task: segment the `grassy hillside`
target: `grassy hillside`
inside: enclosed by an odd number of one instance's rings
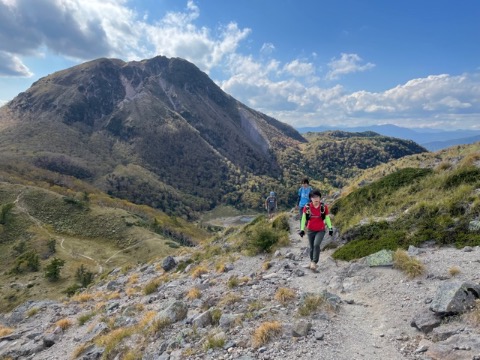
[[[341,131],[327,131],[320,133],[308,133],[304,135],[308,141],[303,150],[305,170],[312,177],[327,183],[336,188],[340,188],[346,185],[351,178],[359,175],[364,170],[408,155],[427,152],[427,150],[412,141],[383,136],[373,132],[365,132],[357,133]]]
[[[480,245],[480,232],[469,229],[470,222],[480,220],[480,142],[472,145],[459,146],[435,153],[414,155],[390,162],[367,171],[361,176],[355,179],[341,198],[334,203],[331,210],[335,217],[335,225],[339,227],[343,238],[348,244],[339,249],[334,256],[338,258],[347,259],[362,257],[384,248],[395,250],[398,247],[406,248],[411,244],[418,246],[425,242],[430,242],[440,245],[452,244],[457,246]]]
[[[170,217],[149,207],[136,205],[124,200],[112,198],[78,179],[38,169],[26,164],[6,164],[0,164],[0,299],[0,311],[5,311],[30,298],[57,298],[64,295],[67,289],[73,289],[81,283],[78,274],[80,268],[98,278],[115,268],[128,267],[172,254],[181,246],[199,242],[208,236],[208,232],[179,218]],[[45,276],[45,271],[55,258],[64,262],[58,281],[49,281]]]

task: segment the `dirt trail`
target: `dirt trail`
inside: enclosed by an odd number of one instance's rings
[[[287,250],[295,254],[302,254],[301,265],[305,270],[305,276],[296,279],[295,284],[301,292],[317,292],[325,290],[338,296],[343,300],[341,309],[323,331],[331,346],[327,348],[319,343],[324,359],[407,359],[404,349],[406,340],[415,343],[416,330],[409,325],[414,309],[420,309],[424,304],[420,302],[415,302],[415,306],[405,306],[405,301],[410,301],[412,297],[410,286],[405,287],[408,293],[402,293],[404,287],[397,285],[405,283],[405,276],[400,272],[391,268],[371,268],[355,263],[336,261],[331,257],[333,250],[321,251],[318,272],[314,273],[306,267],[309,263],[308,252],[308,241],[306,237],[302,238],[297,234],[298,222],[291,214],[290,221],[292,246]],[[329,348],[331,353],[325,353]]]

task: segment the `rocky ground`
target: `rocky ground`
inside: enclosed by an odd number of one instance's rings
[[[354,262],[335,261],[331,258],[332,250],[323,250],[317,273],[306,268],[309,263],[306,238],[301,239],[296,232],[298,224],[291,214],[291,246],[280,249],[273,256],[233,257],[221,273],[212,263],[194,276],[197,264],[190,264],[181,274],[171,270],[165,275],[161,275],[172,263],[163,259],[127,272],[116,270],[81,297],[62,302],[40,301],[26,303],[8,314],[0,315],[0,330],[9,328],[0,339],[0,359],[125,359],[350,359],[480,359],[480,320],[470,321],[471,313],[435,317],[429,307],[438,300],[440,288],[446,284],[470,283],[480,287],[480,247],[460,249],[430,247],[411,250],[426,267],[425,275],[412,279],[391,266],[369,267],[364,259]],[[320,306],[306,315],[299,315],[309,294],[325,300]],[[279,289],[293,290],[293,298],[284,302],[278,299]],[[146,296],[145,286],[161,278],[158,288]],[[186,257],[174,259],[180,265]],[[262,326],[272,332],[260,333]],[[480,296],[476,290],[466,295]],[[198,290],[196,297],[192,289]]]

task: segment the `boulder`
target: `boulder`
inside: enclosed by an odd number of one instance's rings
[[[449,282],[443,284],[438,288],[434,299],[431,304],[430,309],[436,313],[443,314],[451,314],[462,313],[472,308],[475,304],[476,299],[480,298],[480,285],[469,282]]]

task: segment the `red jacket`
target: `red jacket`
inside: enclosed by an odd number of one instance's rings
[[[322,204],[320,204],[318,208],[314,207],[312,202],[311,201],[308,205],[310,209],[310,217],[308,222],[306,225],[307,229],[311,230],[312,231],[325,231],[325,225],[324,220],[321,215],[321,210]],[[324,214],[326,217],[329,213],[327,205],[323,204],[324,210]],[[307,207],[303,207],[303,213],[306,213]]]

